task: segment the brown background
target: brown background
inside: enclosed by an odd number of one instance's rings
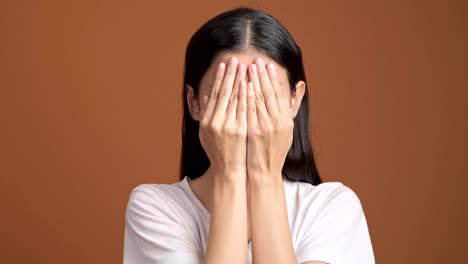
[[[0,263],[120,263],[122,258],[125,207],[131,189],[144,182],[168,183],[177,181],[180,143],[182,71],[186,42],[199,26],[213,16],[230,8],[246,5],[262,8],[277,17],[290,31],[303,50],[310,92],[313,138],[320,172],[325,181],[342,181],[356,191],[364,207],[378,263],[468,263],[468,197],[466,193],[468,170],[467,150],[468,26],[466,1],[214,1],[32,1],[0,2],[1,43],[0,96],[1,253]]]

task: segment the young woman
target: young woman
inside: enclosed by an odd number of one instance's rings
[[[182,134],[181,181],[174,184],[144,184],[135,188],[130,196],[127,208],[124,249],[124,263],[224,263],[282,263],[308,263],[359,264],[375,263],[366,220],[359,199],[352,190],[338,182],[322,184],[315,164],[309,136],[308,97],[301,51],[285,28],[273,17],[259,10],[240,8],[220,14],[203,25],[191,38],[186,53],[183,101],[184,107]]]

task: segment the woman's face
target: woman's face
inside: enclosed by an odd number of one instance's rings
[[[199,89],[198,94],[198,98],[202,98],[206,95],[209,95],[214,79],[215,71],[218,65],[223,62],[227,64],[230,58],[235,57],[238,59],[239,64],[244,64],[248,67],[249,65],[254,64],[256,59],[260,58],[264,61],[265,65],[267,65],[272,62],[275,66],[280,84],[280,88],[283,94],[290,98],[290,87],[289,83],[286,69],[281,66],[269,57],[253,49],[249,49],[244,51],[239,52],[231,51],[225,51],[218,54],[214,59],[211,65],[201,80]],[[246,81],[248,82],[250,77],[246,73]]]
[[[201,101],[204,96],[210,94],[215,75],[215,71],[218,65],[223,62],[227,64],[232,57],[236,57],[239,64],[245,64],[247,70],[249,65],[254,64],[258,58],[262,59],[267,66],[270,63],[274,64],[277,74],[282,94],[286,96],[291,110],[292,118],[296,115],[300,105],[300,103],[305,92],[305,82],[300,81],[295,85],[294,94],[291,95],[291,87],[290,87],[286,69],[281,66],[269,57],[254,49],[248,49],[244,51],[224,51],[219,53],[214,59],[211,65],[201,79],[198,94],[195,95],[192,88],[188,85],[187,97],[189,108],[192,116],[195,120],[199,120],[198,113],[201,105]],[[249,82],[249,77],[246,73],[246,81]]]

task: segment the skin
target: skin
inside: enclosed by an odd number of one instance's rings
[[[223,52],[214,58],[212,65],[202,78],[197,96],[191,87],[187,85],[187,101],[192,117],[200,123],[200,140],[210,161],[211,165],[205,174],[189,183],[194,193],[211,214],[210,232],[204,263],[245,263],[247,259],[247,244],[252,241],[253,263],[297,263],[291,239],[281,171],[288,151],[292,143],[293,119],[296,115],[305,91],[305,82],[299,81],[295,87],[295,92],[291,94],[286,70],[267,56],[251,48],[241,52]],[[310,264],[323,262],[306,262]]]

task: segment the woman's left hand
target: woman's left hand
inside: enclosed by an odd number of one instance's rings
[[[282,182],[282,169],[288,152],[292,144],[294,123],[292,117],[290,109],[287,103],[287,97],[282,93],[275,67],[271,62],[267,67],[261,59],[257,59],[255,64],[250,65],[248,71],[250,81],[247,88],[247,106],[248,110],[247,117],[247,172],[250,182],[264,184],[262,183]]]

